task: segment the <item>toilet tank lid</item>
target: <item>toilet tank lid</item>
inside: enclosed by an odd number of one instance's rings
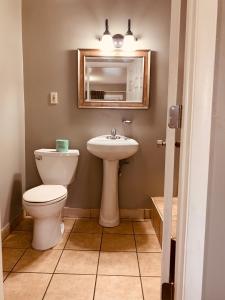
[[[56,149],[37,149],[39,150],[35,150],[34,153],[35,155],[50,156],[79,156],[79,150],[75,149],[71,149],[66,152],[57,152]]]

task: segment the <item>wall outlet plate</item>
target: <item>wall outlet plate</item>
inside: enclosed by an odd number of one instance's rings
[[[50,92],[50,104],[54,105],[58,104],[58,93],[56,92]]]

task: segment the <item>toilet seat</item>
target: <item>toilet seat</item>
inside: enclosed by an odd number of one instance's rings
[[[67,195],[67,190],[64,186],[60,185],[42,185],[35,187],[25,192],[23,196],[23,201],[28,205],[50,205],[52,204],[60,201],[66,199]]]

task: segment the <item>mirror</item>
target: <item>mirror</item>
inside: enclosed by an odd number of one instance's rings
[[[130,54],[125,53],[122,51],[114,51],[106,54],[99,50],[87,50],[78,50],[78,85],[79,89],[78,98],[78,104],[79,108],[110,108],[143,109],[147,109],[149,104],[149,86],[150,50],[145,50],[135,51]]]

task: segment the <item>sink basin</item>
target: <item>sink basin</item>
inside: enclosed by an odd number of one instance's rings
[[[135,154],[138,150],[139,144],[136,140],[122,136],[118,135],[103,135],[90,139],[87,143],[87,150],[92,154],[102,159],[103,159],[103,178],[102,193],[100,213],[99,222],[102,226],[107,227],[111,227],[118,226],[120,221],[119,213],[118,192],[118,176],[119,160],[127,158]]]
[[[87,150],[94,155],[102,159],[109,160],[119,160],[127,158],[133,155],[137,152],[139,144],[136,140],[122,136],[118,135],[114,138],[108,135],[102,135],[104,136],[100,136],[90,139],[87,143]]]

